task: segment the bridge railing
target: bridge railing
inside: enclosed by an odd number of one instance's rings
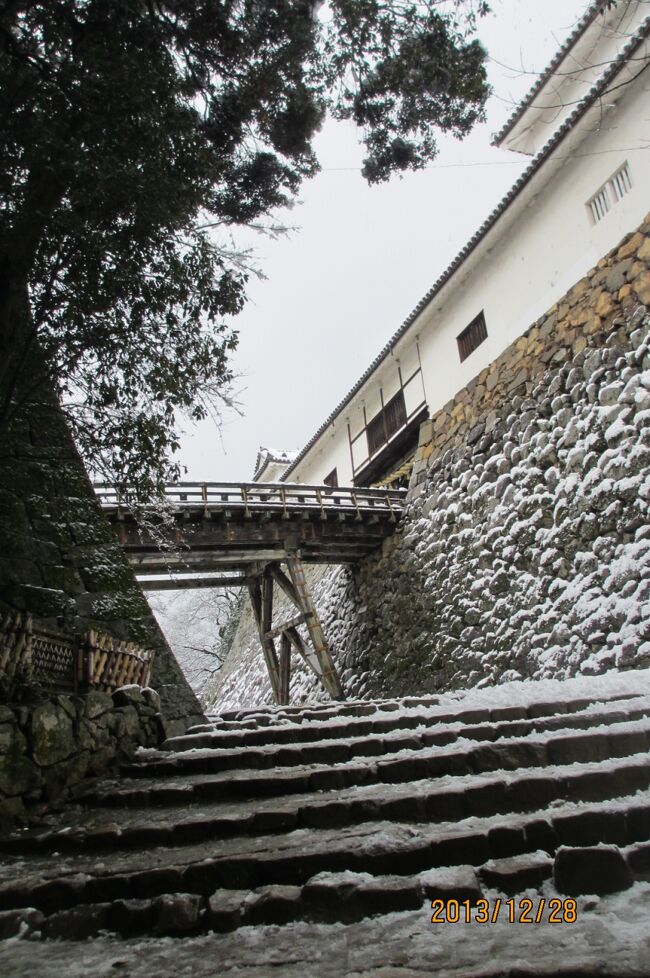
[[[400,489],[336,487],[275,483],[252,483],[183,482],[165,487],[163,498],[151,500],[152,507],[162,502],[180,510],[204,509],[241,509],[245,512],[276,510],[287,516],[289,511],[319,511],[324,514],[334,511],[352,512],[361,517],[365,514],[376,513],[386,513],[395,518],[400,515],[406,498],[406,490]],[[96,483],[94,488],[102,506],[107,509],[117,508],[128,513],[131,507],[115,488],[106,483]]]

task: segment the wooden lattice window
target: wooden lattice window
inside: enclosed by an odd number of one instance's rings
[[[388,439],[402,427],[406,424],[407,418],[405,402],[403,392],[399,391],[384,407],[384,412],[386,423],[386,432]]]
[[[465,360],[487,337],[487,330],[483,311],[470,322],[470,323],[457,337],[457,342],[461,362]]]
[[[367,427],[368,450],[370,455],[374,454],[386,441],[383,412],[381,412],[370,421]]]
[[[406,407],[403,392],[399,391],[368,424],[366,430],[367,434],[369,454],[372,455],[376,452],[401,428],[407,423]]]

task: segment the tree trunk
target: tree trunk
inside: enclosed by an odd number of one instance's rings
[[[38,327],[33,319],[29,293],[29,280],[37,256],[53,214],[64,196],[66,184],[66,169],[55,170],[47,161],[41,161],[41,165],[31,171],[26,181],[21,205],[13,217],[11,224],[0,237],[0,428],[5,426],[17,407],[17,391],[21,390],[20,399],[23,403],[46,378],[51,379],[36,346]]]
[[[15,413],[19,405],[29,399],[30,391],[39,387],[39,375],[43,380],[43,365],[39,361],[36,344],[36,332],[31,316],[27,282],[9,281],[0,273],[0,428],[5,427]]]

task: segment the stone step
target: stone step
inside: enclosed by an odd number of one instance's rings
[[[598,878],[599,853],[616,889],[650,877],[650,698],[645,681],[623,693],[624,679],[611,684],[578,682],[552,698],[527,685],[517,703],[508,703],[503,692],[448,697],[244,711],[222,716],[167,744],[167,751],[143,752],[119,780],[94,785],[65,807],[0,843],[0,936],[32,931],[48,938],[82,939],[106,930],[125,936],[166,935],[178,937],[250,926],[299,922],[350,924],[369,916],[427,910],[427,901],[438,898],[461,901],[533,891],[572,893],[605,892],[610,883]]]
[[[451,730],[445,726],[438,730],[346,741],[324,742],[293,747],[199,751],[174,755],[165,759],[155,759],[123,767],[123,775],[136,781],[142,778],[153,779],[158,789],[159,778],[230,772],[227,782],[220,782],[225,798],[231,791],[240,792],[243,771],[275,772],[264,777],[249,776],[258,791],[274,794],[273,781],[278,780],[278,791],[294,792],[348,786],[352,783],[364,784],[373,781],[395,782],[503,769],[600,760],[646,751],[650,743],[650,720],[645,706],[640,709],[641,719],[630,720],[615,712],[568,717],[569,725],[556,726],[554,717],[540,722],[545,725],[528,734],[514,736],[517,727],[488,725]],[[125,792],[116,792],[116,803],[145,797],[147,791],[128,786]],[[352,763],[361,757],[380,757],[376,762]],[[105,792],[100,803],[111,804]],[[288,773],[277,768],[295,769]],[[92,794],[85,801],[92,804]]]
[[[280,706],[270,705],[210,713],[207,718],[210,723],[260,721],[264,723],[282,724],[288,720],[299,723],[310,719],[321,720],[343,716],[358,717],[381,713],[391,713],[419,707],[432,708],[444,702],[446,709],[464,710],[469,702],[476,706],[475,690],[470,690],[468,694],[409,696],[397,699],[342,701]],[[623,681],[619,691],[613,691],[608,684],[600,682],[600,677],[594,677],[590,684],[592,688],[585,696],[584,684],[580,683],[579,691],[572,696],[571,691],[578,688],[575,680],[563,681],[561,697],[557,695],[558,686],[554,695],[537,696],[534,684],[526,687],[529,692],[526,708],[538,706],[551,712],[561,712],[569,703],[586,699],[590,702],[613,701],[650,693],[648,677],[643,675],[640,688],[639,681],[627,683]],[[487,702],[496,698],[489,694],[482,699]],[[494,709],[504,708],[495,705]]]
[[[260,706],[244,709],[209,714],[208,719],[213,722],[237,722],[252,719],[267,718],[272,722],[281,722],[286,718],[301,719],[325,719],[339,716],[358,717],[380,712],[393,712],[401,709],[422,706],[429,707],[437,705],[440,701],[440,696],[412,696],[399,699],[391,699],[367,701],[353,701],[313,703],[289,706]]]
[[[171,847],[135,858],[131,853],[115,860],[109,873],[104,864],[92,863],[78,857],[31,861],[31,875],[15,876],[16,869],[24,872],[25,862],[5,863],[0,880],[0,911],[32,908],[46,915],[87,905],[136,900],[151,901],[184,893],[207,899],[220,890],[252,890],[272,886],[304,887],[317,874],[350,872],[378,876],[408,877],[447,867],[471,866],[481,870],[483,878],[500,870],[490,862],[543,851],[552,856],[560,846],[587,847],[603,843],[617,847],[634,846],[636,864],[647,873],[648,857],[638,843],[647,841],[650,831],[650,792],[636,797],[603,804],[568,805],[551,813],[545,810],[504,821],[502,817],[481,819],[417,830],[407,825],[380,823],[365,831],[307,831],[291,833],[279,846],[276,837],[260,837],[254,844],[232,841],[220,847],[219,855],[211,855],[199,847],[180,851]]]
[[[454,710],[436,708],[424,711],[414,710],[379,717],[373,709],[368,715],[339,724],[331,721],[310,722],[313,711],[305,711],[300,716],[301,722],[255,728],[232,722],[219,726],[210,724],[195,727],[182,736],[169,738],[161,749],[176,752],[208,748],[219,749],[232,749],[238,747],[313,743],[324,740],[359,738],[369,735],[379,735],[400,730],[414,730],[420,727],[434,728],[438,725],[497,725],[505,721],[529,723],[532,730],[541,718],[552,718],[574,713],[582,713],[596,703],[602,704],[602,700],[581,698],[558,703],[540,702],[524,707],[518,706],[465,708]],[[641,700],[650,711],[650,697],[639,696],[611,697],[609,708],[623,711],[641,709]]]
[[[15,835],[0,842],[0,852],[19,854],[58,852],[93,852],[151,848],[164,845],[178,846],[234,837],[287,832],[295,829],[345,827],[379,821],[434,823],[480,816],[528,812],[563,801],[578,802],[604,801],[650,788],[650,757],[644,753],[620,760],[563,766],[494,777],[464,776],[435,780],[425,780],[403,784],[387,784],[298,795],[289,798],[228,806],[223,803],[199,804],[164,809],[124,810],[118,822],[113,811],[92,811],[77,818],[69,815],[65,829]]]
[[[533,913],[550,915],[552,898],[539,894],[543,884],[552,877],[562,893],[614,892],[644,878],[644,871],[635,872],[635,864],[648,862],[650,846],[641,844],[621,850],[616,846],[562,848],[554,860],[543,852],[490,860],[477,870],[469,865],[432,869],[411,875],[375,875],[350,871],[317,873],[302,885],[268,884],[252,889],[220,888],[210,895],[183,893],[164,894],[151,898],[127,898],[101,903],[81,904],[49,914],[31,908],[0,913],[0,938],[37,931],[44,939],[87,940],[106,930],[126,938],[153,936],[185,937],[205,932],[228,933],[244,926],[285,925],[302,920],[313,924],[354,923],[368,917],[414,910],[454,914],[454,919],[468,923],[487,912],[507,919],[510,913],[520,914],[523,908],[518,901],[511,910],[507,898],[526,890]],[[603,861],[605,857],[609,872],[602,878]]]
[[[13,923],[25,920],[46,939],[84,940],[96,936],[102,931],[113,931],[126,938],[150,935],[180,937],[207,931],[225,933],[243,926],[282,925],[302,920],[314,923],[351,923],[373,915],[419,909],[433,899],[446,901],[454,900],[470,909],[483,894],[476,873],[472,867],[464,866],[440,871],[428,871],[411,877],[379,876],[349,872],[318,874],[301,886],[271,884],[254,889],[218,889],[208,897],[192,893],[166,894],[150,899],[129,899],[82,905],[45,915],[38,911],[13,911]],[[11,913],[0,914],[0,933],[11,921]]]
[[[376,763],[354,761],[333,766],[317,765],[250,772],[235,769],[206,776],[176,774],[181,780],[137,779],[87,791],[83,799],[88,806],[114,807],[186,804],[212,800],[224,801],[251,798],[265,798],[383,783],[398,783],[435,777],[458,776],[500,769],[515,770],[519,767],[539,767],[549,763],[569,763],[609,758],[610,754],[620,756],[646,750],[647,731],[639,730],[631,734],[629,722],[610,729],[617,742],[610,747],[602,731],[591,741],[587,732],[577,735],[561,730],[549,742],[529,739],[468,747],[464,749],[419,750],[397,756],[387,755]]]

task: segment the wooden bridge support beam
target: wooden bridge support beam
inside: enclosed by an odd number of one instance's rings
[[[286,576],[277,563],[268,564],[262,568],[258,565],[253,565],[246,579],[256,622],[275,700],[279,705],[289,704],[290,674],[290,652],[293,645],[333,699],[344,699],[344,692],[306,582],[303,565],[297,552],[286,557],[290,577]],[[279,585],[301,614],[277,627],[272,628],[273,606],[273,581]],[[313,648],[306,646],[296,627],[301,622],[306,625]],[[280,650],[278,658],[274,639],[280,637]]]
[[[326,690],[335,699],[344,699],[344,694],[340,679],[332,659],[330,650],[310,595],[305,576],[302,562],[297,553],[287,556],[287,566],[296,595],[298,608],[306,617],[306,624],[315,654],[315,662],[312,656],[307,653],[306,660],[318,677]]]
[[[269,675],[274,696],[277,703],[282,703],[278,660],[273,638],[267,635],[271,628],[272,620],[272,579],[265,576],[260,584],[260,575],[246,579],[252,607],[258,630],[263,653]]]
[[[280,644],[279,669],[279,679],[280,697],[279,702],[283,705],[289,704],[290,698],[290,665],[291,643],[286,631],[281,633]]]

